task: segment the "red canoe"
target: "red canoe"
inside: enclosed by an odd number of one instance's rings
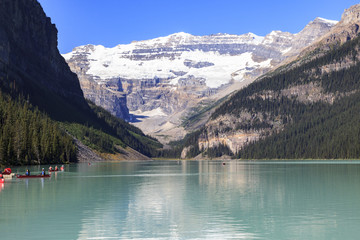
[[[32,175],[28,176],[24,175],[17,175],[17,178],[46,178],[51,176],[49,175],[43,175],[45,176],[39,175]]]
[[[48,170],[48,172],[56,172],[61,170]]]

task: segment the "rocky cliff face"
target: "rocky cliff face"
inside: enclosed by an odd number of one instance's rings
[[[359,35],[360,13],[360,4],[357,4],[345,10],[342,16],[341,20],[334,28],[331,32],[330,32],[320,39],[320,42],[327,41],[325,42],[336,41],[340,41],[340,43],[343,43],[350,40]]]
[[[325,34],[312,44],[301,52],[300,57],[304,56],[316,49],[323,51],[327,51],[335,46],[338,46],[358,36],[359,35],[360,17],[360,4],[352,6],[348,9],[345,10],[339,23],[334,26],[329,32]]]
[[[113,48],[89,45],[78,47],[64,56],[72,70],[79,76],[81,86],[86,97],[120,117],[130,120],[135,120],[129,113],[140,116],[138,125],[146,133],[168,140],[174,139],[175,136],[181,138],[185,133],[180,126],[181,120],[200,102],[216,100],[225,94],[245,86],[262,74],[267,72],[289,57],[297,55],[304,48],[331,29],[335,22],[317,18],[297,34],[293,34],[279,31],[274,31],[264,37],[257,36],[251,33],[240,35],[219,34],[206,36],[195,36],[185,33],[179,33],[168,36],[145,41],[134,42],[127,45],[119,45]]]
[[[117,78],[107,80],[106,84],[102,85],[94,81],[92,76],[87,74],[87,72],[89,69],[89,63],[86,58],[82,55],[78,55],[73,58],[68,64],[72,70],[72,71],[77,73],[79,80],[81,84],[81,88],[83,89],[84,95],[88,99],[95,103],[96,105],[101,106],[106,109],[114,115],[119,117],[123,119],[130,119],[129,112],[126,103],[126,96],[122,90],[122,85]]]
[[[29,96],[30,101],[54,116],[62,119],[71,118],[68,113],[58,106],[63,104],[76,105],[80,109],[84,109],[88,108],[78,81],[76,74],[72,73],[63,58],[59,53],[57,47],[57,31],[55,27],[51,22],[50,18],[46,17],[40,4],[35,0],[0,0],[0,71],[1,87],[4,91],[21,93],[25,96]]]

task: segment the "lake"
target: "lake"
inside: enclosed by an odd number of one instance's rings
[[[218,161],[153,161],[109,163],[77,164],[65,166],[65,172],[53,173],[50,179],[17,179],[0,184],[0,227],[1,239],[234,239],[272,239],[276,240],[289,239],[358,239],[360,234],[360,161],[354,161],[237,161],[227,161],[225,165]],[[40,171],[40,166],[31,167],[32,175]],[[25,172],[24,166],[12,170],[21,174]]]

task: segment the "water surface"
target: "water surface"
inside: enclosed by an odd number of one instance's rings
[[[83,164],[65,166],[65,172],[53,173],[50,179],[13,180],[0,186],[0,227],[1,239],[187,239],[358,239],[360,232],[360,161],[336,162],[314,162],[286,161],[254,162],[231,161],[222,166],[222,162],[210,161],[152,161],[147,162],[96,163],[90,166]],[[31,167],[32,173],[40,171],[40,167]],[[23,173],[26,168],[18,168],[14,171]]]

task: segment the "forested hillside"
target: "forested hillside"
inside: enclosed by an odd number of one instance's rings
[[[301,64],[292,64],[251,84],[246,88],[236,93],[213,113],[209,122],[197,137],[196,142],[199,146],[195,146],[189,143],[183,145],[193,150],[188,152],[188,156],[193,157],[201,152],[215,156],[227,154],[229,150],[224,151],[223,145],[229,146],[236,157],[247,158],[360,158],[360,123],[359,119],[360,107],[360,65],[359,60],[360,36],[340,46],[335,46],[329,51]],[[245,140],[239,143],[237,148],[225,141],[233,136],[245,136]],[[315,55],[317,51],[310,53]],[[194,152],[194,148],[199,150]]]
[[[284,159],[298,158],[309,159],[360,159],[360,92],[344,98],[335,103],[331,106],[325,105],[318,106],[306,109],[305,113],[295,123],[290,125],[282,132],[261,140],[257,143],[251,144],[238,153],[238,157],[245,158],[258,158],[262,159],[267,158],[275,159],[279,158]]]
[[[76,147],[71,137],[61,128],[59,124],[54,121],[20,97],[16,100],[12,100],[10,96],[2,94],[0,90],[0,164],[5,165],[20,165],[60,163],[69,162],[76,162]]]
[[[89,122],[82,124],[75,122],[61,122],[53,120],[49,116],[32,105],[29,101],[24,99],[20,93],[18,98],[2,92],[0,88],[0,165],[22,165],[62,163],[77,162],[77,147],[74,142],[73,137],[75,137],[91,148],[100,153],[117,154],[122,152],[119,147],[125,149],[129,147],[142,153],[147,157],[158,156],[157,149],[162,147],[160,143],[156,140],[143,134],[141,130],[132,126],[124,121],[113,116],[108,112],[90,102],[89,104],[94,112],[93,117]]]

